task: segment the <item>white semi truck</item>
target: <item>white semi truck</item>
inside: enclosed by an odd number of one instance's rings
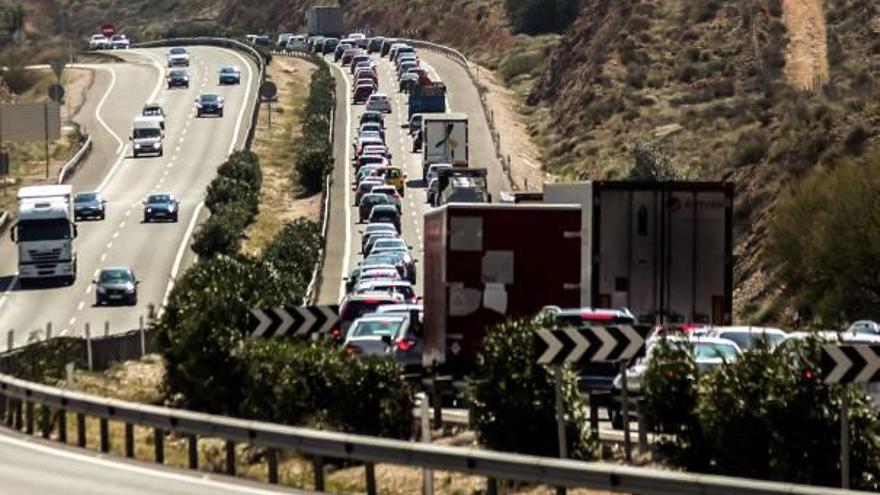
[[[423,180],[431,164],[442,163],[449,163],[455,168],[468,168],[468,118],[466,114],[456,113],[446,113],[442,114],[424,114],[422,122]]]
[[[76,254],[73,240],[78,233],[74,220],[73,197],[72,187],[68,185],[22,187],[18,193],[18,218],[11,230],[11,238],[18,246],[18,276],[21,284],[25,285],[30,281],[39,279],[60,278],[72,284],[76,277]]]

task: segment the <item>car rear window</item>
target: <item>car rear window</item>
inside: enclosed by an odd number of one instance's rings
[[[402,322],[401,320],[393,319],[389,319],[385,320],[376,320],[362,321],[357,324],[352,332],[352,337],[379,336],[394,336],[400,329]]]

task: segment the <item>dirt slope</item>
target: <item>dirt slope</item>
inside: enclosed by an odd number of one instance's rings
[[[783,0],[783,21],[787,27],[789,39],[785,71],[788,80],[796,89],[809,89],[828,80],[829,72],[827,54],[827,31],[822,0]]]

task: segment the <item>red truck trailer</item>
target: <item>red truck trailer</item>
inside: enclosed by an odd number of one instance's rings
[[[581,244],[581,213],[579,205],[526,205],[451,203],[430,211],[425,216],[424,284],[425,328],[423,338],[423,363],[426,367],[440,365],[445,369],[465,372],[474,364],[477,353],[483,349],[483,342],[488,328],[507,319],[533,315],[546,305],[573,307],[580,303]]]

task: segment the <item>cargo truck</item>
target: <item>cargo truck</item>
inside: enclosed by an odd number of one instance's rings
[[[423,364],[427,367],[437,366],[457,374],[469,372],[482,348],[487,328],[506,319],[533,315],[546,305],[575,306],[580,302],[579,290],[581,213],[579,205],[512,205],[484,203],[450,203],[425,214],[424,282],[425,286],[424,305]]]
[[[307,30],[309,35],[338,36],[344,33],[343,15],[341,7],[337,6],[316,6],[307,10],[305,18]]]
[[[427,179],[427,170],[431,164],[440,163],[448,163],[457,168],[468,166],[468,118],[466,114],[452,113],[445,113],[441,114],[423,114],[421,135],[422,147],[423,180]]]
[[[446,112],[446,86],[441,82],[432,82],[426,85],[415,87],[413,91],[410,91],[408,98],[408,116],[407,121],[411,121],[413,114],[443,113]]]
[[[471,369],[488,327],[510,317],[532,315],[547,305],[564,308],[628,308],[641,324],[690,322],[723,325],[731,324],[733,257],[732,207],[733,184],[713,182],[592,182],[547,184],[542,195],[522,196],[522,203],[466,204],[452,203],[426,213],[424,258],[425,300],[424,365],[437,365],[458,375]]]
[[[544,204],[581,204],[584,230],[581,234],[582,258],[593,262],[582,264],[580,305],[586,307],[626,307],[643,323],[687,323],[729,325],[732,319],[733,237],[733,183],[672,181],[665,182],[592,181],[586,182],[546,184],[543,195]]]
[[[56,185],[52,186],[31,186],[21,188],[18,193],[18,217],[10,232],[12,241],[18,245],[18,277],[23,287],[32,281],[53,278],[62,279],[72,284],[76,277],[77,259],[73,240],[78,233],[74,220],[74,211],[72,187],[68,185]]]

